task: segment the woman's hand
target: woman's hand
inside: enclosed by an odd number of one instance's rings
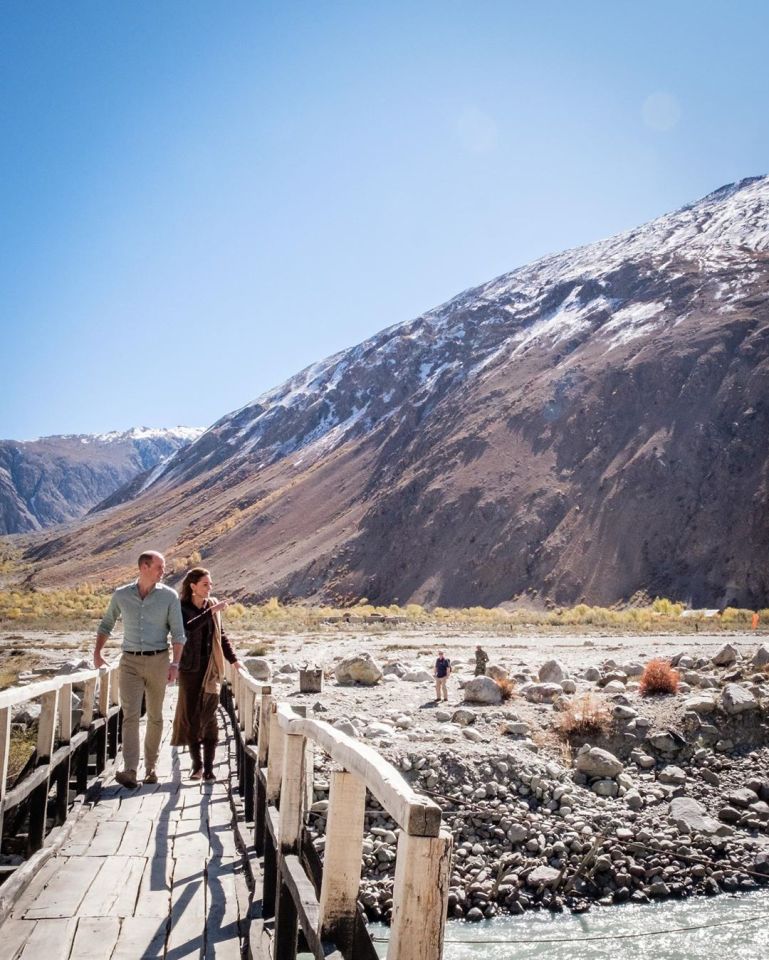
[[[211,613],[226,609],[231,601],[227,599],[222,599],[213,604],[209,609],[213,612]]]

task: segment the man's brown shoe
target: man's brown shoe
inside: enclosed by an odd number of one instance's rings
[[[158,783],[158,778],[156,773],[154,769],[149,769],[146,773],[143,781],[145,785],[156,784]]]
[[[120,785],[130,789],[135,789],[138,785],[136,777],[136,771],[128,769],[116,772],[115,779]]]

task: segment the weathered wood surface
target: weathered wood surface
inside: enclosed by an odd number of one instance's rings
[[[289,736],[301,736],[312,739],[330,755],[332,759],[349,772],[355,773],[388,812],[407,833],[419,836],[438,836],[441,825],[441,810],[435,802],[424,796],[416,793],[395,768],[372,748],[355,740],[323,721],[298,717],[287,704],[281,704],[277,709],[277,716],[280,729]]]
[[[46,861],[16,902],[10,918],[3,924],[0,940],[0,960],[75,958],[82,960],[137,960],[141,958],[218,958],[238,960],[247,941],[250,900],[235,839],[229,795],[230,749],[223,735],[217,755],[218,783],[206,784],[187,780],[190,763],[187,753],[170,746],[168,740],[175,697],[166,698],[166,729],[158,765],[159,784],[125,790],[108,777],[96,803],[79,818],[59,852]]]

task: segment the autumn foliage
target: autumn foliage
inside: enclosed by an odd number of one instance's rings
[[[648,696],[656,694],[674,694],[678,691],[679,677],[678,672],[672,668],[669,662],[663,659],[652,659],[646,665],[640,681],[640,691],[643,696]]]

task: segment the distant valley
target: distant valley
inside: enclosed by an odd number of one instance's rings
[[[198,437],[203,431],[199,428],[178,427],[169,429],[136,428],[132,430],[98,435],[73,435],[45,437],[29,441],[0,440],[0,534],[21,533],[39,530],[80,518],[120,488],[151,470]]]

